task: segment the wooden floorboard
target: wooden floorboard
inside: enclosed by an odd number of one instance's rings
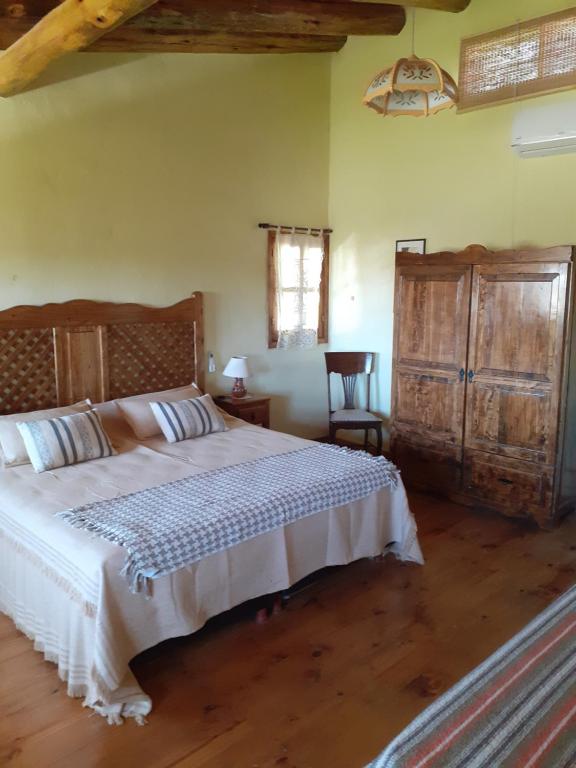
[[[423,496],[411,496],[411,504],[418,521],[426,563],[423,568],[387,560],[363,561],[328,572],[290,600],[285,611],[262,626],[255,624],[244,612],[214,623],[195,635],[163,644],[139,656],[133,665],[137,678],[156,704],[147,726],[141,729],[132,722],[113,728],[68,697],[53,665],[43,661],[28,639],[18,632],[7,618],[0,614],[0,766],[25,768],[361,768],[424,707],[520,629],[576,579],[576,517],[549,534],[521,522],[476,514],[464,508]]]

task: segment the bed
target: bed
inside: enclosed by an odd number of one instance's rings
[[[573,768],[576,764],[576,584],[544,611],[522,631],[436,701],[408,726],[368,768]]]
[[[308,441],[257,427],[226,415],[228,431],[170,445],[161,436],[137,441],[113,401],[132,395],[183,386],[193,381],[204,387],[202,294],[195,293],[191,298],[167,308],[77,301],[40,307],[20,307],[0,312],[0,413],[7,414],[38,410],[91,398],[119,455],[37,474],[29,464],[0,471],[0,607],[56,667],[71,696],[84,697],[84,703],[115,724],[130,716],[142,723],[153,705],[130,671],[129,663],[137,654],[164,640],[198,631],[208,619],[247,600],[283,590],[317,570],[390,551],[403,560],[422,563],[415,526],[401,481],[346,504],[328,508],[214,553],[155,581],[151,596],[131,593],[121,572],[126,552],[121,546],[66,524],[57,513],[254,460],[292,453],[313,444]]]

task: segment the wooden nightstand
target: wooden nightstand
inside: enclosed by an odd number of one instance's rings
[[[214,398],[215,403],[221,408],[229,414],[253,424],[267,428],[270,427],[270,398],[257,396],[247,395],[245,398],[237,399],[230,396],[218,396]]]

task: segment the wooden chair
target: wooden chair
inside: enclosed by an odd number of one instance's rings
[[[328,384],[329,426],[329,436],[330,442],[335,442],[337,431],[343,429],[365,431],[364,448],[368,447],[368,431],[374,429],[377,435],[377,451],[380,455],[382,451],[382,420],[370,411],[370,377],[374,369],[375,353],[367,352],[327,352],[325,355]],[[344,408],[339,410],[333,410],[331,392],[331,377],[333,373],[341,375],[344,393]],[[358,378],[362,374],[366,375],[366,411],[355,408],[355,391]]]

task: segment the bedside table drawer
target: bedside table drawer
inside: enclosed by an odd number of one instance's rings
[[[269,428],[270,424],[270,398],[249,396],[245,399],[235,399],[228,396],[220,396],[215,399],[216,404],[226,412],[235,417],[255,425]]]
[[[242,407],[238,408],[238,417],[252,424],[262,426],[267,426],[268,418],[268,407],[265,405],[257,405],[249,407]]]

